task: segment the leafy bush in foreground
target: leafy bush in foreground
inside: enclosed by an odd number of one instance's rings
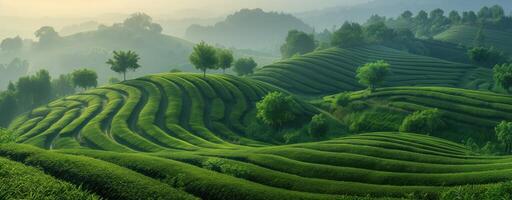
[[[3,128],[0,128],[0,144],[9,143],[14,142],[15,140],[15,136],[13,132]]]
[[[437,109],[430,109],[428,110],[418,111],[413,113],[413,114],[406,117],[402,123],[400,130],[402,132],[420,133],[427,134],[431,134],[438,130],[445,125],[445,124],[442,118],[442,113]]]
[[[90,200],[99,199],[99,197],[84,191],[73,185],[56,179],[34,168],[25,166],[22,164],[2,158],[0,158],[0,199],[35,199],[50,200],[54,199],[71,200]]]

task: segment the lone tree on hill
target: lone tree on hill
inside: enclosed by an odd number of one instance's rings
[[[503,64],[501,65],[496,65],[493,69],[493,75],[495,83],[503,88],[509,93],[510,93],[510,87],[512,87],[512,64]]]
[[[139,68],[141,67],[138,63],[140,59],[140,58],[135,52],[131,51],[114,51],[113,54],[114,54],[113,58],[109,59],[106,63],[110,65],[111,66],[111,70],[115,71],[115,72],[123,74],[123,80],[126,80],[126,74],[128,70],[130,70],[134,71]]]
[[[75,70],[72,74],[72,76],[73,84],[77,87],[83,88],[85,90],[92,87],[97,87],[98,84],[97,79],[98,77],[96,72],[92,70],[88,69],[78,69],[80,70]]]
[[[225,49],[219,49],[217,50],[218,64],[218,68],[222,69],[223,71],[224,74],[225,72],[225,70],[231,68],[233,64],[234,60],[234,59],[232,51]]]
[[[376,87],[377,86],[381,84],[385,79],[389,73],[389,70],[390,64],[389,64],[382,60],[379,61],[365,64],[357,69],[357,74],[356,76],[361,84],[368,86],[370,90],[370,91],[374,91]]]
[[[314,39],[314,35],[309,35],[304,32],[296,30],[290,30],[286,39],[286,43],[281,46],[281,54],[283,58],[289,58],[297,54],[301,55],[314,51],[317,45]]]
[[[497,138],[497,139],[505,145],[505,152],[506,154],[510,154],[512,151],[512,122],[510,122],[502,121],[501,123],[496,126],[495,130]]]
[[[253,73],[255,68],[257,67],[257,63],[255,62],[253,58],[241,58],[237,60],[234,65],[234,71],[240,76],[248,75]]]
[[[297,103],[292,96],[286,95],[280,92],[272,92],[267,95],[256,105],[257,109],[257,118],[261,120],[268,125],[276,128],[280,128],[285,125],[289,124],[299,117],[296,114]]]
[[[206,70],[209,69],[214,69],[216,68],[218,63],[218,59],[216,49],[212,46],[207,44],[203,41],[193,47],[193,51],[189,58],[190,62],[194,65],[196,69],[203,71],[204,78],[205,76],[206,78]]]

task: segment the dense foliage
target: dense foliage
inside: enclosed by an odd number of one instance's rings
[[[241,58],[236,60],[234,64],[234,71],[240,76],[249,75],[247,74],[252,74],[257,66],[257,63],[253,60],[255,59],[248,57],[250,58]]]
[[[510,87],[512,87],[512,64],[501,64],[503,65],[498,65],[494,66],[493,71],[493,75],[495,83],[500,86],[508,92],[510,93]]]
[[[382,60],[379,61],[365,64],[357,69],[357,74],[356,76],[360,83],[367,86],[372,91],[378,86],[384,82],[389,73],[390,64],[389,64]]]
[[[218,68],[223,70],[223,74],[227,68],[228,69],[232,67],[234,61],[233,52],[229,50],[225,49],[217,49],[218,64]]]
[[[505,145],[505,153],[507,154],[511,154],[512,152],[512,122],[503,121],[497,125],[495,129],[497,139]]]
[[[289,58],[295,55],[301,55],[314,51],[316,47],[316,43],[315,40],[314,35],[309,35],[306,33],[301,31],[293,30],[292,30],[288,32],[288,35],[285,42],[286,43],[281,46],[281,54],[283,58]]]
[[[82,89],[87,89],[93,87],[97,87],[98,83],[97,79],[98,77],[97,73],[95,71],[88,69],[78,69],[80,70],[76,70],[72,73],[72,77],[73,83],[76,87],[84,88]]]
[[[265,96],[261,101],[256,104],[257,110],[257,117],[265,123],[271,126],[279,128],[288,125],[298,118],[296,110],[298,106],[296,102],[293,97],[279,92],[272,92]]]
[[[430,109],[428,110],[418,111],[406,117],[403,121],[399,131],[404,132],[418,133],[427,134],[433,134],[445,126],[442,113],[437,109]]]

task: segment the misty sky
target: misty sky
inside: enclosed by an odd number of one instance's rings
[[[254,8],[259,7],[268,10],[291,12],[297,12],[323,8],[338,5],[350,5],[356,3],[363,2],[363,0],[0,0],[0,15],[5,16],[36,17],[90,17],[103,14],[131,13],[139,11],[145,12],[151,15],[165,15],[176,18],[185,17],[208,17],[225,14],[241,8]]]

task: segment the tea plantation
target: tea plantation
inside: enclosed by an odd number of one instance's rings
[[[512,118],[512,97],[473,89],[485,90],[493,87],[491,71],[483,68],[415,55],[379,46],[368,46],[347,49],[333,48],[319,51],[266,66],[246,78],[229,75],[206,75],[187,73],[169,73],[157,74],[102,87],[57,100],[19,116],[9,127],[17,136],[16,144],[0,144],[0,183],[0,195],[0,199],[238,199],[432,199],[449,199],[460,194],[486,195],[496,191],[510,191],[512,178],[512,156],[481,156],[458,143],[458,132],[440,133],[442,138],[394,131],[354,134],[342,131],[335,137],[329,137],[292,144],[269,140],[265,140],[248,133],[252,123],[256,121],[256,103],[271,91],[279,91],[296,96],[300,112],[310,115],[322,113],[335,119],[321,104],[333,101],[334,96],[327,96],[345,91],[352,91],[349,103],[362,102],[369,106],[384,106],[405,114],[428,108],[438,108],[446,112],[446,120],[450,123],[490,130],[501,120]],[[390,62],[392,74],[384,86],[410,86],[382,88],[368,94],[355,78],[355,69],[364,63],[383,59]],[[484,138],[488,137],[482,132],[477,132]]]
[[[392,74],[387,80],[384,86],[434,86],[457,87],[472,89],[482,89],[489,90],[492,86],[492,70],[481,68],[469,65],[451,62],[434,58],[415,55],[381,46],[375,45],[344,49],[334,48],[318,51],[302,56],[283,61],[264,67],[253,75],[252,78],[272,84],[297,94],[312,96],[332,94],[342,91],[351,91],[363,89],[364,87],[360,85],[355,77],[356,69],[366,63],[380,60],[384,60],[391,64],[391,70]]]

